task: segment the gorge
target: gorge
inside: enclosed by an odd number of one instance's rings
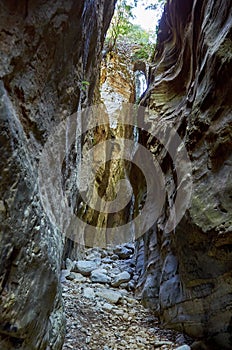
[[[157,45],[151,62],[147,63],[143,59],[133,60],[126,44],[104,53],[103,46],[116,4],[116,0],[56,0],[52,1],[40,0],[0,0],[0,136],[1,154],[0,199],[1,239],[0,290],[0,350],[55,350],[62,349],[66,330],[65,314],[62,298],[62,279],[66,280],[65,270],[72,265],[73,274],[81,272],[72,264],[91,256],[98,261],[100,253],[102,259],[129,259],[133,268],[134,284],[123,286],[142,303],[163,327],[180,332],[200,342],[189,346],[193,349],[232,349],[232,233],[231,127],[232,11],[230,0],[206,0],[168,0],[159,26]],[[121,204],[130,195],[128,202],[118,211],[111,211],[106,202],[114,202],[121,189]],[[92,187],[86,186],[92,175],[88,165],[99,167]],[[116,245],[130,242],[130,254],[124,256]],[[41,158],[49,141],[52,146],[53,154],[49,148],[41,174]],[[83,159],[82,193],[78,189],[80,159]],[[127,296],[127,304],[143,315],[144,310]],[[81,283],[87,283],[78,275],[77,294],[81,301]],[[154,172],[145,166],[149,158],[156,164]],[[155,200],[145,204],[154,186]],[[146,219],[142,225],[137,219],[145,209]],[[173,344],[157,344],[156,348],[175,348]],[[175,131],[179,138],[168,138],[169,129]],[[65,202],[55,195],[60,190],[65,194]],[[118,118],[124,103],[126,107],[123,116],[126,120]],[[65,205],[71,210],[73,217],[69,220]],[[103,282],[113,285],[114,275]],[[87,318],[80,310],[76,320]],[[112,253],[101,253],[109,245]],[[128,269],[122,264],[122,271],[114,270],[119,274]],[[86,349],[93,349],[86,339]],[[122,232],[117,228],[127,224]],[[85,246],[94,250],[86,253]],[[139,348],[149,349],[146,343]],[[150,154],[142,153],[140,146]],[[49,201],[50,213],[45,207]],[[62,230],[58,220],[65,224]],[[136,78],[141,86],[135,87]],[[84,197],[92,202],[85,204]],[[151,216],[155,217],[148,228]],[[92,106],[102,106],[96,111]],[[142,173],[146,169],[149,177]],[[135,118],[128,122],[128,116]]]

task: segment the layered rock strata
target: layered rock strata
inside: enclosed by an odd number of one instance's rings
[[[231,143],[231,105],[232,39],[232,10],[230,1],[186,1],[174,0],[168,1],[160,24],[156,54],[149,78],[150,84],[142,103],[151,109],[156,119],[156,126],[168,124],[175,128],[183,140],[191,161],[192,171],[191,177],[193,184],[191,199],[185,214],[174,230],[168,232],[165,228],[168,218],[171,214],[179,188],[175,164],[165,150],[158,144],[157,139],[144,135],[143,140],[144,144],[151,149],[155,159],[159,161],[165,178],[167,196],[162,213],[154,226],[137,245],[137,270],[141,273],[138,289],[142,296],[144,303],[152,308],[160,317],[165,326],[181,330],[194,337],[201,338],[213,348],[232,349],[232,296],[231,292],[232,280],[232,241],[231,222],[232,218]]]

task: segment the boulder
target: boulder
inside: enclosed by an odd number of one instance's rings
[[[85,277],[81,274],[79,273],[71,272],[67,275],[66,279],[71,280],[75,282],[84,282],[86,281],[86,277]]]
[[[81,260],[76,262],[72,270],[72,272],[78,272],[82,274],[84,276],[90,276],[92,271],[97,269],[99,266],[99,264],[94,261],[88,260]]]
[[[122,297],[121,293],[108,289],[101,289],[96,292],[96,295],[107,300],[109,303],[113,304],[117,304],[121,298]]]
[[[67,278],[70,274],[70,270],[64,269],[66,270],[61,270],[61,272],[60,279],[61,283],[65,282]]]
[[[104,303],[102,306],[102,309],[106,311],[111,312],[113,308],[113,305],[108,303]]]
[[[127,248],[123,246],[118,246],[112,251],[114,251],[114,255],[115,253],[119,258],[120,259],[126,259],[130,258],[130,257],[132,254],[132,250]]]
[[[85,288],[84,288],[83,292],[83,296],[88,299],[94,299],[95,297],[95,292],[93,288],[87,287]]]
[[[174,350],[191,350],[191,347],[185,344],[181,346],[180,346]]]
[[[75,261],[70,260],[72,259],[67,258],[65,262],[66,269],[71,271],[73,268],[75,264]]]
[[[126,271],[123,272],[115,276],[111,283],[111,284],[113,287],[117,287],[126,282],[129,282],[130,280],[130,274]]]
[[[109,283],[111,282],[111,278],[107,275],[107,270],[101,269],[103,270],[98,269],[91,272],[91,277],[90,277],[92,282],[99,283]]]

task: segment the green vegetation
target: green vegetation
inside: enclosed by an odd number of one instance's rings
[[[132,49],[132,59],[137,60],[149,60],[154,51],[156,38],[156,32],[155,27],[153,32],[148,32],[142,28],[138,25],[132,23],[133,15],[133,8],[137,6],[138,0],[118,0],[113,18],[109,29],[107,35],[106,40],[106,44],[108,51],[112,51],[117,49],[117,45],[121,43],[125,43],[128,47]],[[156,0],[155,4],[150,4],[149,1],[144,1],[145,8],[155,10],[159,7],[163,6],[166,0]]]
[[[91,84],[87,81],[81,81],[81,89],[82,91],[86,91],[87,90],[87,86],[88,86]]]
[[[153,10],[157,10],[159,7],[163,7],[166,1],[162,0],[156,0],[154,4],[154,0],[153,2],[146,5],[145,9]]]
[[[130,21],[133,17],[132,10],[135,5],[136,7],[136,2],[135,2],[130,5],[128,5],[128,1],[126,0],[118,0],[116,6],[115,13],[112,19],[110,27],[107,34],[106,41],[110,51],[114,49],[115,49],[117,41],[128,35],[130,31],[132,25]]]
[[[136,60],[148,60],[152,54],[154,50],[155,46],[154,33],[153,35],[143,29],[138,25],[131,24],[131,31],[127,34],[127,40],[132,43],[136,45],[136,47],[133,51],[133,59]]]

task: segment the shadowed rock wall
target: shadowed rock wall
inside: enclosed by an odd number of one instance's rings
[[[231,122],[232,110],[231,105],[232,73],[232,9],[230,0],[198,1],[188,1],[174,0],[168,1],[160,25],[156,54],[149,78],[150,84],[142,104],[150,107],[161,124],[167,121],[173,125],[184,140],[192,165],[193,190],[189,208],[174,232],[167,233],[164,228],[172,208],[177,189],[175,167],[165,151],[159,152],[155,146],[155,140],[144,138],[144,143],[149,146],[161,165],[165,178],[167,190],[167,198],[162,214],[155,225],[137,245],[137,268],[140,273],[140,280],[137,292],[141,293],[144,303],[154,309],[161,319],[165,326],[181,330],[194,337],[202,338],[210,344],[210,348],[232,349],[232,238],[231,225],[232,215],[231,144],[232,133]]]
[[[38,161],[43,147],[54,127],[67,116],[75,112],[79,104],[88,105],[93,99],[95,84],[99,74],[99,66],[103,41],[114,9],[114,0],[46,1],[8,1],[1,0],[0,5],[0,129],[1,160],[0,195],[1,248],[0,257],[0,291],[1,295],[0,312],[0,349],[61,349],[64,335],[64,322],[59,283],[60,267],[64,241],[58,228],[50,223],[43,209],[38,193]],[[83,90],[83,81],[87,81],[88,85]]]

